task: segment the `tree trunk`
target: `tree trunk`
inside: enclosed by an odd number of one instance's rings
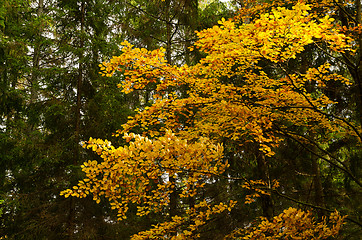
[[[313,181],[314,189],[314,196],[315,204],[318,206],[325,207],[325,204],[323,190],[320,171],[318,160],[319,159],[315,156],[311,156],[312,160]],[[320,214],[321,216],[325,214],[325,212],[321,210],[320,209]]]
[[[359,119],[361,126],[362,124],[362,33],[359,33],[358,38],[359,52],[358,52],[356,77],[354,79],[357,85],[357,91],[358,97],[356,98],[357,104],[356,104],[358,108],[357,115]],[[362,25],[362,17],[361,10],[362,12],[361,0],[356,0],[356,21],[358,25]]]
[[[270,181],[269,172],[267,164],[267,162],[264,155],[263,154],[259,152],[257,155],[257,166],[259,178],[265,182],[270,186]],[[273,202],[271,196],[272,195],[262,195],[261,198],[263,214],[263,216],[270,220],[272,219],[274,215]]]
[[[43,29],[42,25],[40,23],[40,25],[36,31],[34,49],[32,61],[32,68],[30,80],[30,98],[29,102],[30,110],[33,106],[33,104],[37,102],[38,96],[38,89],[39,73],[40,67],[39,69],[40,62],[41,40],[41,36]],[[39,0],[38,4],[37,13],[37,17],[41,19],[44,9],[44,5],[43,0]],[[29,132],[33,131],[35,128],[33,123],[28,127]]]
[[[79,162],[80,149],[79,146],[80,139],[81,107],[82,88],[83,76],[83,55],[84,39],[83,34],[84,34],[85,12],[85,3],[86,2],[82,1],[81,6],[81,30],[80,43],[79,47],[81,50],[78,57],[79,61],[77,85],[77,93],[76,110],[75,137],[75,141],[76,145],[75,148],[76,152],[74,160],[74,164],[80,163]]]
[[[85,15],[85,1],[81,1],[81,7],[80,12],[81,16],[80,27],[81,31],[79,48],[81,49],[78,56],[78,68],[77,89],[76,102],[75,121],[74,152],[73,165],[78,165],[80,161],[80,144],[79,146],[80,141],[81,121],[81,99],[82,93],[83,71],[83,54],[84,40],[83,33],[84,35]],[[75,220],[75,201],[73,197],[70,200],[68,220],[67,226],[68,232],[68,240],[74,239],[75,225],[76,225]]]

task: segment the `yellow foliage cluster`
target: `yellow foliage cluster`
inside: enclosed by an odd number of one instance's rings
[[[261,222],[255,226],[245,229],[238,229],[226,237],[225,239],[243,239],[247,240],[288,239],[304,240],[321,239],[325,239],[336,236],[342,227],[344,218],[336,211],[330,214],[329,219],[324,216],[321,222],[316,222],[309,211],[307,212],[293,208],[290,208],[283,211],[280,215],[276,216],[270,221],[265,218],[261,218]]]
[[[129,92],[135,89],[142,89],[151,84],[156,83],[152,106],[141,111],[124,125],[118,134],[132,131],[133,126],[143,127],[144,132],[151,136],[158,135],[166,129],[172,129],[186,139],[196,139],[200,136],[208,136],[218,141],[222,139],[230,139],[241,145],[250,141],[259,143],[261,151],[270,156],[274,154],[273,150],[282,139],[275,134],[273,125],[279,121],[286,121],[298,126],[310,127],[309,122],[320,122],[319,126],[335,132],[341,131],[345,134],[354,134],[342,121],[330,122],[323,109],[334,103],[324,95],[313,96],[305,89],[308,84],[315,80],[323,88],[325,81],[336,80],[348,84],[348,80],[336,74],[331,74],[328,62],[315,68],[309,68],[306,73],[288,73],[282,65],[303,51],[305,46],[322,42],[334,51],[350,51],[349,38],[334,28],[333,19],[327,16],[317,21],[309,11],[311,6],[299,2],[291,9],[277,7],[249,24],[238,25],[232,20],[221,20],[218,26],[198,32],[199,39],[194,46],[208,55],[194,66],[170,66],[164,58],[163,49],[151,51],[134,48],[125,41],[122,55],[102,64],[102,73],[108,75],[118,70],[124,73],[125,79],[121,84],[123,91]],[[268,76],[258,64],[261,60],[266,61],[280,71],[279,77]],[[176,86],[187,86],[187,97],[180,98],[176,92],[171,89]],[[224,77],[237,79],[234,83],[220,81]],[[158,130],[150,130],[149,125]]]
[[[213,28],[204,30],[198,33],[200,39],[196,44],[196,46],[210,55],[203,60],[205,66],[207,62],[210,68],[199,68],[202,73],[209,74],[214,74],[210,69],[217,71],[217,74],[223,75],[225,71],[235,74],[239,73],[230,69],[235,63],[242,64],[240,67],[245,69],[248,68],[262,58],[268,59],[273,62],[284,62],[291,58],[295,58],[297,54],[304,50],[304,46],[321,41],[329,43],[331,48],[337,51],[343,51],[349,48],[344,35],[333,30],[333,23],[334,19],[329,17],[328,15],[321,19],[313,20],[313,15],[308,12],[311,6],[303,4],[298,4],[291,9],[288,9],[280,7],[273,9],[268,13],[263,14],[257,19],[253,23],[236,26],[233,20],[223,20],[219,22],[220,26],[214,26]]]
[[[194,196],[198,188],[202,187],[204,183],[198,180],[211,175],[220,175],[229,164],[222,162],[223,146],[213,144],[205,138],[201,138],[195,143],[190,143],[177,137],[170,131],[166,131],[165,135],[152,140],[132,133],[123,136],[129,142],[129,146],[114,148],[108,140],[91,139],[83,146],[92,150],[100,155],[103,161],[99,163],[95,160],[86,162],[81,166],[87,177],[71,189],[63,191],[60,195],[80,197],[81,198],[91,194],[98,204],[102,196],[108,199],[113,209],[117,209],[119,220],[125,219],[129,204],[137,204],[137,215],[148,215],[151,211],[156,212],[160,211],[169,204],[169,196],[175,189],[176,182],[169,179],[178,177],[177,185],[183,189],[178,196],[185,198]]]
[[[200,236],[197,232],[198,228],[203,225],[215,214],[221,213],[225,211],[230,211],[235,206],[236,202],[231,200],[228,204],[220,203],[212,206],[204,200],[198,204],[191,208],[186,211],[186,217],[174,216],[171,221],[158,224],[158,225],[153,226],[153,228],[149,230],[141,232],[132,236],[132,240],[160,239],[182,240],[191,239],[196,239]]]
[[[273,180],[270,185],[266,182],[261,180],[247,180],[249,181],[245,181],[242,187],[246,189],[250,190],[254,193],[249,194],[245,196],[245,204],[249,204],[255,202],[257,198],[263,195],[271,195],[271,191],[276,189],[279,187],[279,183],[277,180]]]

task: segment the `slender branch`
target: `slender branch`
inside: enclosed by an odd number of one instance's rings
[[[295,89],[301,94],[315,111],[319,113],[328,117],[331,117],[340,120],[349,126],[356,134],[359,138],[361,142],[362,140],[362,136],[359,132],[355,126],[354,126],[349,122],[343,118],[339,117],[329,113],[325,113],[315,106],[302,90],[296,86],[289,73],[279,64],[278,64],[280,68],[286,75]]]
[[[348,67],[352,69],[356,69],[356,67],[353,63],[346,55],[346,54],[341,53],[343,57],[345,60],[345,61],[338,57],[336,57],[329,53],[315,42],[314,41],[314,45],[319,49],[325,54],[330,57],[337,60],[343,64],[347,65]]]
[[[140,7],[134,5],[128,1],[126,1],[126,5],[127,4],[133,8],[144,13],[153,18],[157,20],[159,20],[163,22],[172,24],[173,25],[180,25],[187,26],[186,24],[176,23],[178,24],[174,23],[173,23],[165,19],[159,17],[150,13],[145,10],[144,10]]]
[[[329,156],[329,157],[333,159],[344,167],[344,168],[349,170],[349,168],[340,160],[327,151],[322,148],[314,141],[310,139],[305,136],[292,132],[285,131],[278,127],[278,130],[284,133],[284,134],[288,134],[297,136],[301,138],[303,138],[314,145],[315,146],[321,151],[325,154]]]
[[[323,210],[327,212],[334,212],[335,210],[328,209],[323,207],[314,205],[309,203],[304,202],[291,197],[281,193],[277,190],[273,189],[272,192],[279,196],[287,199],[296,203],[306,206],[316,209]],[[356,224],[361,227],[362,227],[362,223],[358,222],[358,221],[347,216],[346,219]]]
[[[283,131],[283,130],[278,127],[277,127],[279,131],[280,131],[285,134],[285,136],[289,137],[298,143],[304,148],[308,151],[312,153],[312,154],[325,161],[341,170],[351,177],[355,183],[362,187],[362,184],[349,170],[342,167],[332,161],[317,153],[312,150],[306,146],[300,141],[288,133]]]
[[[344,9],[345,8],[341,6],[337,1],[333,0],[333,3],[351,20],[356,24],[358,24],[358,21],[350,14]]]

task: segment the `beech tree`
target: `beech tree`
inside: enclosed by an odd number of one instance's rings
[[[131,239],[155,239],[159,238],[188,239],[203,237],[202,229],[217,216],[226,212],[230,215],[238,206],[258,201],[262,210],[261,225],[245,229],[244,225],[234,226],[227,238],[260,239],[296,238],[307,239],[324,239],[338,234],[344,219],[360,227],[356,214],[344,218],[324,203],[320,167],[329,168],[348,179],[351,186],[357,192],[361,190],[359,172],[351,169],[350,160],[330,148],[338,141],[353,141],[355,149],[360,149],[362,137],[358,94],[347,115],[336,110],[337,101],[330,96],[328,89],[333,84],[357,90],[360,83],[359,70],[354,69],[350,59],[357,59],[360,52],[360,1],[356,1],[356,26],[341,26],[331,15],[349,6],[333,1],[325,1],[309,4],[299,1],[282,2],[262,3],[251,1],[242,7],[235,18],[219,20],[219,25],[197,32],[198,40],[193,47],[204,53],[205,57],[193,66],[184,65],[178,66],[170,64],[163,48],[150,51],[138,48],[124,41],[121,56],[115,56],[100,65],[102,75],[111,76],[116,72],[123,74],[124,79],[118,86],[126,93],[152,87],[153,105],[141,109],[114,135],[123,137],[130,145],[117,147],[107,140],[90,139],[82,145],[100,155],[101,161],[87,161],[81,166],[87,177],[71,189],[63,190],[62,195],[82,198],[90,195],[97,203],[106,198],[117,212],[119,220],[127,219],[127,209],[136,207],[139,216],[158,213],[164,216],[164,221],[148,230],[134,235]],[[287,185],[271,174],[269,164],[275,160],[289,141],[301,146],[311,155],[307,160],[312,167],[315,197],[321,201],[314,203],[290,197]],[[224,198],[217,202],[216,198],[204,197],[203,190],[209,185],[216,184],[219,179],[225,179],[224,185],[231,193],[231,184],[238,180],[248,194],[243,198]],[[257,174],[250,178],[242,174],[235,178],[231,173],[234,166],[228,160],[225,148],[232,148],[232,156],[241,159],[252,152],[255,158]],[[315,222],[310,212],[290,208],[274,218],[274,201],[283,198],[300,205],[319,210],[319,222]],[[316,47],[323,55],[322,61],[315,61],[298,69],[290,66],[311,47]],[[176,211],[168,211],[175,193],[179,202]],[[341,72],[344,63],[350,65],[350,73]],[[179,93],[181,88],[186,90],[186,94]],[[327,222],[327,211],[331,213]],[[132,133],[141,130],[141,134]]]

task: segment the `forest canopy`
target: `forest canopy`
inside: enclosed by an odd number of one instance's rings
[[[340,67],[332,65],[336,59],[346,54],[356,54],[356,45],[354,39],[335,23],[335,19],[327,15],[320,17],[321,12],[313,12],[314,5],[298,2],[290,7],[263,6],[255,16],[250,16],[250,9],[242,11],[235,17],[228,20],[222,19],[214,27],[197,32],[198,39],[193,46],[204,55],[195,65],[173,65],[165,59],[167,50],[162,48],[150,51],[138,48],[126,41],[122,43],[122,54],[100,65],[102,75],[110,77],[116,72],[120,72],[124,78],[118,86],[126,93],[151,89],[151,106],[140,109],[118,132],[130,144],[117,148],[107,141],[90,139],[83,147],[91,149],[101,157],[103,161],[89,161],[81,166],[87,177],[72,188],[61,193],[67,196],[85,197],[90,194],[98,203],[103,195],[117,211],[119,220],[125,219],[131,204],[137,207],[137,215],[143,216],[152,212],[164,214],[169,220],[155,225],[152,229],[135,234],[132,239],[151,239],[155,238],[186,239],[201,237],[203,229],[216,214],[230,214],[238,204],[247,204],[260,199],[263,217],[260,229],[239,227],[228,236],[235,236],[236,231],[243,239],[288,238],[313,239],[325,239],[338,233],[344,218],[328,207],[321,185],[321,168],[333,168],[350,178],[356,188],[361,188],[361,183],[346,164],[347,159],[341,159],[328,152],[329,145],[348,136],[359,148],[362,140],[360,122],[335,114],[334,107],[338,103],[327,95],[326,90],[331,82],[347,89],[356,84],[353,79],[336,71]],[[284,185],[279,179],[277,170],[272,176],[269,171],[273,161],[278,161],[276,155],[289,139],[306,149],[310,154],[308,160],[314,171],[313,188],[317,202],[306,205],[318,210],[322,221],[315,223],[310,213],[292,208],[274,218],[274,196],[288,198]],[[242,171],[237,179],[231,174],[240,171],[229,164],[226,151],[237,161],[244,158],[244,153],[255,155],[250,161],[256,161],[257,176],[246,177]],[[222,180],[226,198],[218,200],[203,196],[204,189]],[[317,61],[312,57],[294,65],[295,59],[302,58],[304,53],[313,47],[321,50],[324,55]],[[235,183],[251,192],[243,199],[232,195],[230,189]],[[325,217],[328,212],[332,212],[329,224]],[[288,226],[284,217],[295,223]],[[131,133],[135,128],[140,134]],[[295,199],[294,203],[302,203]]]
[[[362,9],[360,0],[280,1],[249,0],[213,1],[183,0],[144,1],[13,0],[0,3],[0,115],[0,179],[0,239],[334,239],[359,239],[362,228],[361,216],[362,98]]]

